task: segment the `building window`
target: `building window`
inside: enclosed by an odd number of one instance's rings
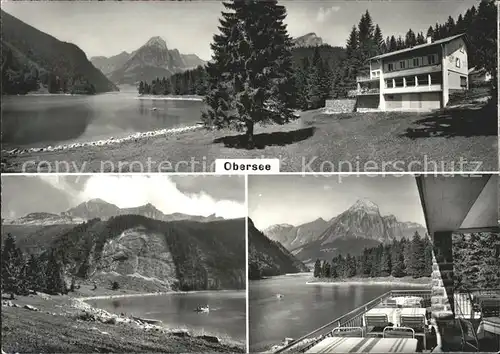
[[[462,88],[466,89],[467,87],[467,77],[463,76],[460,76],[460,84],[461,88]]]
[[[414,67],[418,67],[419,65],[419,58],[414,58],[413,61],[413,65]]]
[[[428,55],[427,58],[428,64],[431,65],[435,64],[436,62],[436,60],[435,55]]]
[[[393,71],[394,70],[394,66],[393,63],[389,63],[388,66],[388,71]]]
[[[401,69],[405,69],[405,66],[406,62],[404,61],[400,61],[400,67]]]
[[[456,58],[456,67],[459,68],[461,67],[461,62],[460,58]]]

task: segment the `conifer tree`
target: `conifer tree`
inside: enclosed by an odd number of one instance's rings
[[[313,274],[316,278],[321,276],[322,269],[321,261],[318,259],[317,259],[314,266],[314,272]]]
[[[21,251],[16,245],[15,239],[13,235],[9,233],[4,242],[1,259],[2,285],[3,291],[13,294],[21,294],[25,292],[25,280],[24,276],[25,268],[24,259]]]
[[[383,54],[387,51],[386,44],[383,38],[382,32],[378,24],[375,27],[374,37],[374,41],[376,45],[376,51],[375,55]]]
[[[254,148],[253,133],[255,124],[261,122],[286,123],[295,118],[293,111],[293,77],[291,52],[292,42],[285,25],[286,11],[284,6],[278,5],[276,0],[263,1],[251,0],[246,1],[235,0],[231,2],[224,2],[224,7],[232,12],[222,12],[219,29],[221,33],[215,35],[212,46],[213,54],[213,63],[208,64],[207,70],[209,75],[210,90],[205,99],[209,109],[201,115],[205,126],[219,128],[231,127],[246,131],[248,148]]]
[[[49,254],[47,265],[46,276],[46,292],[50,294],[62,294],[66,293],[66,286],[64,278],[63,266],[60,261],[55,250],[51,250]]]
[[[27,282],[31,290],[38,291],[43,291],[46,287],[44,283],[46,275],[44,273],[43,269],[43,265],[40,261],[38,257],[32,254],[29,259],[27,263],[27,267],[26,274]]]

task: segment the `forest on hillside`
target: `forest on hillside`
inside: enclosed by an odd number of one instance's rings
[[[500,289],[500,235],[496,233],[482,232],[484,233],[458,234],[453,234],[453,253],[455,286],[460,289]]]
[[[54,93],[93,94],[118,90],[104,75],[89,62],[84,52],[74,44],[60,41],[53,37],[30,26],[2,10],[1,13],[2,19],[1,38],[2,36],[1,73],[2,77],[1,94],[24,94],[35,91]]]
[[[368,278],[392,276],[398,278],[409,276],[413,278],[430,277],[432,273],[432,244],[428,236],[421,237],[417,231],[411,240],[403,239],[387,244],[381,244],[377,247],[367,248],[359,255],[339,255],[335,257],[330,261],[317,259],[314,268],[314,277],[319,278],[344,279],[356,277]]]
[[[366,73],[367,59],[376,55],[403,49],[426,43],[427,36],[437,40],[461,33],[467,33],[470,42],[469,55],[469,67],[484,68],[493,75],[491,90],[496,90],[497,74],[497,28],[496,24],[497,10],[494,0],[483,0],[476,9],[474,5],[456,19],[449,16],[445,23],[430,25],[426,31],[409,29],[404,36],[389,35],[384,37],[381,27],[373,21],[368,10],[363,14],[358,24],[353,26],[346,43],[345,49],[326,45],[315,47],[293,48],[290,54],[293,59],[293,80],[295,89],[293,102],[294,108],[305,110],[323,107],[327,98],[344,98],[348,96],[349,90],[356,89],[356,76]],[[209,89],[209,75],[203,67],[173,75],[169,78],[158,78],[152,82],[140,82],[138,89],[140,94],[163,95],[173,94],[178,95],[206,95]]]
[[[1,263],[2,277],[2,292],[21,294],[26,294],[29,290],[42,291],[53,294],[66,293],[71,290],[66,279],[90,280],[99,271],[109,271],[107,263],[103,259],[105,245],[127,230],[142,228],[145,237],[152,235],[161,235],[172,257],[172,266],[175,270],[178,282],[174,289],[183,291],[200,290],[241,289],[245,288],[245,256],[244,219],[236,219],[207,222],[183,221],[162,222],[137,215],[120,215],[107,220],[93,219],[65,230],[56,237],[46,238],[47,242],[39,252],[30,254],[19,246],[14,235],[10,234],[6,236],[2,245]],[[146,248],[141,251],[142,258],[154,257],[155,249],[148,252]],[[113,262],[129,261],[126,256],[124,259],[113,259]],[[152,260],[152,266],[160,267],[163,265]],[[121,283],[120,287],[126,288],[128,283]]]

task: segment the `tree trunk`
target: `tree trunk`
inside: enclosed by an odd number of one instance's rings
[[[254,122],[250,120],[249,119],[246,123],[246,131],[247,147],[248,149],[252,149],[255,147],[254,138]]]

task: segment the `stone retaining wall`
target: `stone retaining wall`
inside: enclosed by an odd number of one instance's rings
[[[325,107],[324,109],[325,113],[351,113],[355,111],[356,105],[356,99],[334,99],[330,100],[326,100],[325,103]]]
[[[432,272],[432,286],[431,307],[433,315],[440,317],[454,312],[453,289],[454,284],[453,277],[453,265],[452,242],[452,237],[451,233],[447,232],[445,233],[435,233],[433,239],[434,246]]]

